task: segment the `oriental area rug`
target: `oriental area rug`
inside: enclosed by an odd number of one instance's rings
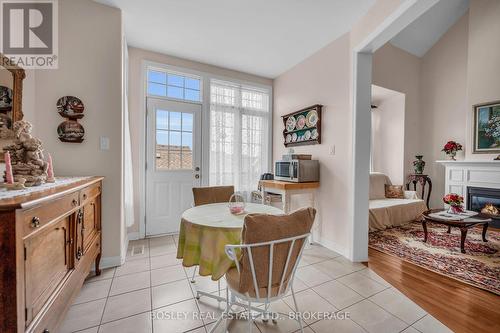
[[[469,229],[466,237],[465,248],[466,253],[462,254],[460,250],[460,230],[452,227],[450,235],[447,231],[447,227],[439,224],[427,223],[428,235],[427,243],[423,242],[424,234],[421,224],[417,221],[402,226],[369,233],[369,247],[387,254],[398,257],[406,261],[432,271],[491,292],[500,295],[500,231],[490,228],[487,233],[487,242],[483,242],[481,237],[482,227]]]

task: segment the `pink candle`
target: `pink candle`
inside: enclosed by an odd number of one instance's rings
[[[11,162],[10,152],[6,151],[4,155],[5,164],[6,182],[8,184],[13,184],[14,180],[13,179],[12,167]]]
[[[52,159],[51,154],[48,154],[48,160],[47,177],[48,179],[52,179],[54,178],[53,167],[53,163]]]

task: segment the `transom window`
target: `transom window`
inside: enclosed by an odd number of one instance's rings
[[[175,112],[157,109],[156,114],[156,170],[174,170],[193,169],[193,114],[184,112]]]
[[[198,77],[192,77],[181,74],[163,71],[155,69],[149,69],[147,72],[148,80],[147,89],[148,95],[165,97],[194,102],[201,102],[201,79]]]

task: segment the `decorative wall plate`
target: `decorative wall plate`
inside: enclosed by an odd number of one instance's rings
[[[311,131],[307,130],[304,134],[305,141],[306,140],[312,139],[311,138]]]
[[[306,124],[306,120],[304,115],[300,115],[297,117],[296,128],[300,130],[300,129],[304,128],[305,124]]]
[[[287,134],[286,139],[286,143],[287,143],[291,142],[292,138],[291,134]]]
[[[292,136],[292,142],[296,142],[298,137],[297,133],[293,133]]]
[[[83,126],[74,120],[68,120],[63,122],[58,126],[57,131],[59,138],[62,142],[79,143],[83,141],[85,132]]]
[[[316,110],[312,110],[307,113],[306,122],[306,123],[308,127],[312,127],[315,126],[319,119],[318,114]]]
[[[292,131],[294,130],[296,125],[296,121],[295,117],[291,116],[286,120],[286,127],[287,131]]]
[[[5,86],[0,86],[0,112],[4,113],[12,110],[13,93],[12,89],[9,88]]]
[[[317,129],[313,129],[311,133],[311,138],[313,139],[317,139],[319,134]]]
[[[65,96],[60,98],[57,102],[56,106],[58,111],[61,116],[71,119],[79,119],[83,117],[84,108],[84,104],[79,98],[72,96]]]

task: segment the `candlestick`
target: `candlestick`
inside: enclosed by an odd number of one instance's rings
[[[5,173],[6,183],[9,184],[13,184],[14,180],[13,177],[11,161],[10,152],[6,151],[4,155],[5,165]]]
[[[55,182],[54,174],[53,169],[53,162],[51,154],[49,152],[48,156],[48,160],[47,177],[46,182],[51,183]]]

